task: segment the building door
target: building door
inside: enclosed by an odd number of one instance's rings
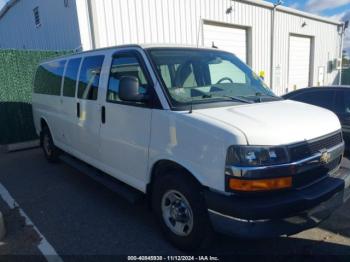
[[[295,36],[290,36],[289,43],[290,48],[289,53],[289,86],[288,84],[289,91],[307,87],[310,85],[310,71],[311,49],[311,38],[307,37]]]
[[[240,59],[247,64],[248,59],[247,58],[247,46],[248,48],[247,39],[247,30],[245,29],[239,28],[220,25],[208,24],[203,24],[204,44],[205,47],[212,47],[214,46],[220,49],[233,53]]]

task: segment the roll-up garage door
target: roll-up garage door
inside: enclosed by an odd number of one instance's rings
[[[204,46],[208,47],[212,47],[214,45],[220,49],[233,53],[244,62],[247,62],[247,30],[240,28],[231,27],[219,25],[205,24],[203,25],[204,41]]]
[[[294,36],[290,36],[289,67],[289,91],[302,88],[308,87],[310,83],[310,66],[311,44],[311,38],[307,37]]]

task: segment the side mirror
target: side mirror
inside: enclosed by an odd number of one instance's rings
[[[147,101],[148,97],[146,94],[140,93],[140,87],[139,82],[137,77],[129,76],[125,76],[120,79],[119,90],[119,97],[122,101],[135,102],[143,102]]]

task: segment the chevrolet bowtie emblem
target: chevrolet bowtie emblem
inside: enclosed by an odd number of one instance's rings
[[[323,152],[321,152],[320,162],[323,164],[328,164],[330,162],[331,158],[331,154],[329,152],[325,151]]]

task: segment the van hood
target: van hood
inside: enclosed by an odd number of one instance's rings
[[[236,106],[217,108],[195,110],[194,113],[219,121],[242,131],[246,137],[248,145],[285,145],[312,139],[320,137],[340,130],[341,126],[337,116],[332,112],[322,108],[307,104],[288,100],[251,104],[247,104]]]

